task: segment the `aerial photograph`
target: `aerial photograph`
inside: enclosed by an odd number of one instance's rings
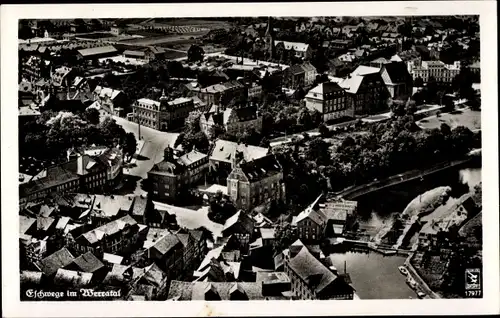
[[[483,298],[482,179],[480,31],[478,15],[411,16],[260,16],[238,17],[66,19],[21,19],[18,24],[19,275],[21,301],[187,301],[424,299]]]

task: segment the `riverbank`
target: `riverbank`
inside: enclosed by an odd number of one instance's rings
[[[376,180],[370,183],[348,187],[343,190],[329,194],[330,197],[343,198],[347,200],[351,200],[357,197],[388,187],[409,181],[434,173],[472,161],[474,157],[471,156],[450,162],[442,162],[424,170],[412,170],[391,176],[382,180]]]
[[[422,292],[426,294],[429,298],[434,299],[440,299],[441,297],[430,288],[425,281],[418,273],[411,263],[411,260],[413,256],[413,254],[409,256],[408,257],[405,262],[405,266],[408,271],[408,276],[415,281],[416,285],[414,289],[416,293],[421,292]]]

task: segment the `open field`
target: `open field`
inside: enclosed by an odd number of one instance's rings
[[[160,46],[170,46],[176,44],[192,44],[196,42],[196,37],[201,37],[208,32],[204,31],[203,32],[181,35],[167,35],[154,37],[135,39],[122,41],[119,43],[147,46],[151,45]]]
[[[77,36],[80,38],[97,39],[114,37],[115,36],[111,33],[107,32],[96,32],[94,33],[78,34]]]
[[[156,18],[148,22],[151,23],[158,24],[168,26],[190,26],[195,27],[212,29],[225,28],[230,28],[230,24],[226,22],[213,20],[198,19],[182,18],[178,19],[166,18]]]
[[[442,113],[439,117],[433,116],[425,118],[417,122],[417,125],[424,129],[431,129],[440,128],[441,124],[444,123],[448,124],[452,129],[458,126],[464,126],[472,130],[476,130],[481,129],[481,112],[468,109],[458,110],[451,113]]]

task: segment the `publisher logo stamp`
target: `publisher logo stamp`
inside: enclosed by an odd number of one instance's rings
[[[480,279],[481,279],[480,275],[481,273],[480,269],[476,268],[472,269],[466,269],[465,285],[465,289],[468,290],[480,290],[481,288],[481,283]]]
[[[467,297],[471,297],[475,298],[478,297],[482,297],[481,274],[481,269],[477,268],[471,268],[465,270],[465,296]]]

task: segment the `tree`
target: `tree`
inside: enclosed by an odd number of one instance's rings
[[[200,45],[192,44],[188,50],[188,61],[192,62],[203,61],[204,55],[205,53],[202,47],[198,46]]]
[[[137,141],[134,134],[131,132],[130,132],[126,134],[124,140],[123,145],[122,145],[124,153],[130,158],[136,153],[137,147]]]
[[[98,125],[100,121],[100,116],[99,111],[95,108],[91,107],[93,108],[87,108],[84,113],[84,116],[87,121],[91,124],[96,125]]]
[[[326,138],[330,137],[331,133],[330,129],[323,123],[321,123],[318,128],[319,134],[320,132],[321,137]]]
[[[287,223],[283,226],[279,226],[276,228],[274,244],[274,252],[277,253],[281,252],[286,249],[290,247],[298,238],[298,234],[296,228]]]
[[[200,129],[200,118],[202,114],[200,111],[191,111],[185,121],[185,129],[186,133],[196,133],[201,130]]]
[[[270,146],[270,141],[265,137],[264,136],[260,142],[259,146],[265,148],[269,148]]]
[[[312,119],[310,114],[307,108],[303,108],[299,113],[299,115],[297,119],[298,124],[302,125],[306,129],[312,126]]]
[[[305,153],[307,160],[316,162],[319,165],[327,165],[330,159],[329,148],[328,150],[328,145],[325,141],[320,138],[316,138],[311,140],[308,145],[306,149]]]

